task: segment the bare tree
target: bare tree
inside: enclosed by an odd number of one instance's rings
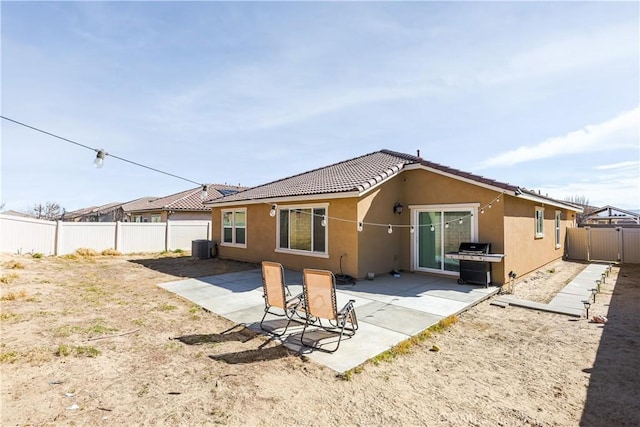
[[[55,202],[48,201],[43,204],[41,203],[35,204],[32,210],[29,214],[34,217],[39,219],[50,220],[54,220],[60,217],[62,210],[61,206]]]
[[[583,195],[573,195],[565,198],[564,200],[575,205],[577,205],[583,208],[583,213],[576,213],[576,221],[578,225],[583,224],[591,213],[597,209],[597,207],[591,206],[587,197]]]

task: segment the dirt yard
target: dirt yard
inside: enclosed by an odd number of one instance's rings
[[[304,359],[281,346],[157,287],[157,283],[258,267],[254,265],[213,260],[194,260],[187,256],[88,257],[34,257],[1,254],[1,424],[5,426],[78,425],[325,425],[536,426],[619,426],[640,424],[640,368],[640,265],[616,266],[589,313],[609,316],[607,325],[515,307],[499,308],[486,301],[460,316],[458,323],[411,348],[411,352],[377,363],[372,361],[340,378],[331,370]],[[583,268],[583,264],[559,261],[516,281],[514,292],[519,297],[546,302]],[[441,351],[429,351],[435,343]]]

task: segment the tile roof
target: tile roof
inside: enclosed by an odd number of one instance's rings
[[[208,201],[211,205],[221,203],[282,198],[328,194],[353,193],[362,193],[379,183],[399,173],[407,166],[416,165],[431,169],[463,179],[475,182],[518,194],[526,194],[537,199],[542,199],[569,207],[575,207],[570,203],[556,200],[532,191],[507,183],[498,181],[422,159],[421,157],[389,150],[381,150],[275,181],[245,190],[232,195],[222,197]]]
[[[202,187],[197,187],[174,194],[158,198],[147,198],[139,199],[126,208],[125,211],[130,212],[136,211],[163,210],[186,211],[208,211],[211,209],[204,205],[201,196]],[[207,191],[208,195],[208,199],[213,199],[223,197],[223,193],[236,192],[246,189],[246,187],[216,184],[208,184]]]
[[[405,164],[411,163],[411,160],[383,150],[375,152],[320,168],[249,189],[235,194],[211,201],[211,203],[261,199],[322,194],[353,192],[361,192],[394,175],[401,171]]]

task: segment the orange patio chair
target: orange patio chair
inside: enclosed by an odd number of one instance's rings
[[[284,280],[284,269],[280,263],[266,261],[262,261],[262,271],[263,287],[265,303],[264,315],[260,323],[260,328],[277,336],[282,336],[288,328],[295,314],[301,309],[302,301],[302,293],[292,298],[286,298],[291,294]],[[279,334],[264,328],[263,323],[268,313],[280,317],[286,317],[288,320],[284,330]]]
[[[354,306],[355,300],[351,300],[338,312],[336,297],[336,279],[332,272],[324,270],[303,269],[303,284],[305,319],[305,325],[300,339],[303,346],[332,353],[338,350],[343,336],[353,336],[358,328],[358,324]],[[304,343],[304,336],[308,326],[316,326],[330,332],[334,332],[339,334],[338,342],[333,350],[328,350],[318,345]],[[322,319],[328,320],[328,325],[322,324]]]

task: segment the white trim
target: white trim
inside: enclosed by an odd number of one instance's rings
[[[544,214],[545,208],[542,206],[535,206],[534,219],[534,236],[537,240],[538,239],[544,238],[545,234],[544,233]],[[542,230],[538,231],[538,212],[541,212],[542,223],[541,224],[541,229]]]
[[[561,241],[561,230],[562,216],[562,212],[561,210],[557,210],[555,211],[554,220],[554,232],[555,244],[555,248],[558,249],[562,246]]]
[[[533,195],[522,193],[514,195],[517,197],[525,200],[532,201],[538,203],[542,205],[547,205],[564,209],[570,210],[580,213],[584,210],[578,207],[565,204],[541,197],[537,197]]]
[[[465,204],[452,204],[430,205],[413,205],[409,206],[410,211],[411,225],[415,231],[411,238],[411,271],[431,272],[450,275],[459,275],[459,272],[453,272],[442,269],[436,269],[421,267],[418,266],[418,241],[419,237],[418,216],[419,212],[437,212],[461,210],[470,211],[471,215],[471,241],[477,241],[478,237],[478,213],[479,203],[469,203]],[[440,227],[442,227],[444,222],[444,217],[442,215]],[[443,260],[445,253],[440,253]],[[444,252],[444,248],[441,248],[441,252]]]
[[[274,252],[279,253],[306,256],[320,258],[329,258],[329,254],[327,253],[316,252],[308,251],[296,250],[280,248],[276,248]]]
[[[275,248],[274,251],[280,253],[285,253],[299,255],[313,256],[323,258],[329,258],[329,230],[328,230],[330,221],[329,210],[330,202],[321,202],[323,203],[299,204],[277,205],[276,213],[275,217],[276,223]],[[324,252],[308,251],[285,248],[280,248],[280,214],[281,210],[301,209],[299,210],[308,209],[312,210],[320,208],[325,209],[326,224],[323,228],[325,229],[325,248]],[[288,246],[291,242],[287,242]],[[313,241],[312,243],[312,248],[313,250]]]
[[[226,209],[221,209],[221,239],[220,246],[229,247],[242,248],[247,249],[248,233],[248,214],[247,209],[245,206],[244,208]],[[245,217],[245,223],[244,227],[239,228],[244,228],[245,232],[245,241],[243,244],[239,243],[235,243],[236,237],[235,213],[243,210]],[[224,239],[224,212],[232,212],[233,223],[231,227],[232,231],[232,238],[233,242],[225,242]]]
[[[362,194],[356,191],[344,193],[327,193],[310,195],[286,197],[273,197],[261,199],[253,199],[224,202],[215,203],[211,202],[207,202],[204,204],[214,208],[221,208],[240,205],[253,205],[264,204],[271,205],[281,203],[291,203],[312,201],[322,199],[331,199],[358,198]]]

